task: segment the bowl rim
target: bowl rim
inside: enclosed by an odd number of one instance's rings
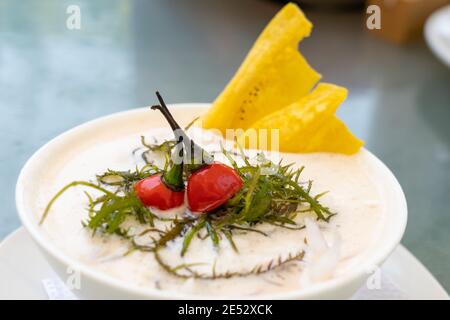
[[[15,191],[17,212],[22,223],[35,242],[49,255],[60,263],[80,272],[82,277],[86,277],[105,286],[110,287],[133,296],[139,296],[143,298],[172,299],[200,299],[204,300],[215,299],[235,299],[236,297],[227,295],[223,296],[209,296],[181,293],[171,290],[162,290],[147,288],[115,278],[107,274],[102,273],[72,257],[47,239],[39,227],[38,221],[32,221],[33,213],[28,211],[25,204],[24,195],[25,188],[24,183],[28,172],[36,160],[47,152],[54,145],[63,141],[69,137],[100,124],[125,116],[130,116],[146,111],[149,107],[143,107],[119,112],[96,118],[76,126],[58,135],[39,148],[27,161],[19,173]],[[398,196],[399,216],[399,222],[395,229],[395,235],[390,243],[386,243],[376,254],[370,255],[368,261],[355,268],[355,272],[347,273],[340,276],[308,287],[290,291],[252,296],[236,296],[240,299],[258,299],[262,300],[277,299],[305,299],[318,297],[323,293],[343,287],[361,277],[368,277],[367,269],[379,265],[386,259],[399,243],[404,234],[407,222],[407,205],[404,193],[398,181],[387,166],[367,149],[361,148],[380,169],[384,171]],[[210,103],[180,103],[168,105],[172,108],[207,108]]]

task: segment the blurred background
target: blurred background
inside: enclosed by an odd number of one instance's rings
[[[0,0],[0,204],[0,239],[21,225],[15,213],[14,188],[20,168],[35,151],[50,139],[72,127],[100,116],[154,103],[154,90],[160,89],[169,102],[211,102],[230,79],[261,30],[284,3],[280,1],[258,0],[225,1],[205,0],[153,0],[89,0]],[[450,28],[442,31],[440,48],[430,40],[439,30],[429,30],[430,38],[425,42],[422,26],[429,14],[450,1],[422,0],[359,1],[355,0],[304,0],[299,4],[314,25],[312,35],[301,43],[301,50],[313,67],[323,75],[323,80],[348,87],[350,94],[338,113],[354,133],[366,141],[366,146],[389,166],[403,186],[409,206],[409,220],[403,244],[425,264],[449,292],[450,286],[450,72],[444,52],[450,53]],[[381,9],[381,30],[368,31],[366,5],[377,4]],[[67,29],[67,8],[71,5],[78,5],[81,11],[81,29]]]

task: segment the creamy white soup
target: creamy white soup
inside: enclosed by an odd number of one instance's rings
[[[307,228],[300,230],[289,230],[269,224],[258,224],[255,228],[264,232],[266,236],[256,232],[236,231],[233,239],[239,251],[234,251],[229,241],[220,241],[219,248],[214,247],[210,238],[195,237],[184,257],[180,256],[183,238],[178,238],[170,243],[161,251],[161,255],[167,263],[175,266],[181,263],[201,263],[194,267],[203,273],[244,272],[250,270],[256,265],[268,265],[270,261],[304,251],[303,259],[294,261],[262,274],[211,280],[177,278],[165,271],[156,261],[153,253],[137,250],[125,255],[130,249],[130,242],[116,235],[93,235],[91,230],[83,227],[81,221],[86,219],[88,201],[84,191],[94,192],[82,187],[73,188],[56,201],[42,227],[53,242],[67,254],[102,273],[114,278],[143,287],[210,296],[251,296],[296,290],[333,278],[341,276],[362,262],[380,236],[380,231],[385,219],[385,210],[378,183],[368,168],[364,153],[360,152],[351,156],[327,153],[299,154],[279,154],[286,164],[293,162],[298,166],[305,166],[301,181],[313,180],[312,194],[330,191],[319,200],[336,214],[329,222],[317,221],[313,213],[301,213],[295,219],[299,225],[305,224]],[[95,176],[109,168],[117,170],[128,170],[145,164],[139,152],[141,146],[139,135],[131,135],[116,139],[107,140],[78,152],[57,169],[57,174],[43,182],[39,195],[39,218],[52,195],[65,185],[74,180],[95,180]],[[154,129],[143,133],[148,141],[162,141],[173,137],[169,129]],[[203,132],[204,139],[200,144],[208,151],[218,151],[220,139],[215,135]],[[168,212],[153,212],[160,216],[171,217],[184,214],[184,207]],[[137,234],[147,227],[130,221],[129,229]],[[189,133],[199,137],[198,128],[192,128]],[[218,153],[215,159],[226,162],[225,158]],[[161,163],[162,159],[154,153],[155,163]],[[159,227],[167,222],[157,221]],[[147,241],[144,236],[139,241]]]

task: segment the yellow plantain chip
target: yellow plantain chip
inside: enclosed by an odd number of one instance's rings
[[[320,83],[312,92],[287,107],[277,111],[262,118],[254,123],[238,138],[238,142],[245,147],[270,150],[275,146],[279,147],[279,151],[284,152],[334,152],[348,154],[352,154],[358,151],[364,143],[354,136],[347,128],[334,114],[338,107],[345,99],[347,95],[347,90],[342,87],[326,83]],[[279,129],[278,144],[271,141],[272,136],[270,132],[273,129]],[[262,129],[267,129],[267,135],[260,133]],[[264,140],[259,137],[265,136]]]
[[[310,67],[298,50],[298,42],[311,33],[312,25],[297,6],[291,3],[285,6],[269,23],[258,38],[242,64],[232,79],[201,120],[202,126],[208,129],[214,128],[219,129],[223,134],[227,128],[239,128],[246,129],[257,120],[298,100],[309,92],[322,76]]]

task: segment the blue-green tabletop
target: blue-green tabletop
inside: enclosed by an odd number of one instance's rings
[[[231,77],[261,30],[282,5],[268,0],[224,1],[199,0],[195,1],[134,1],[110,0],[84,1],[30,0],[26,1],[2,0],[0,4],[0,204],[0,239],[19,226],[14,203],[14,187],[20,169],[33,152],[50,139],[70,128],[96,117],[153,103],[155,89],[161,90],[169,102],[211,102]],[[364,28],[364,11],[304,9],[314,26],[312,36],[302,42],[300,48],[313,66],[323,74],[323,80],[346,86],[350,91],[349,97],[337,113],[357,135],[366,140],[366,146],[389,166],[402,185],[408,202],[409,220],[403,244],[425,264],[446,289],[450,290],[450,71],[435,58],[422,40],[403,46],[389,44],[370,35]],[[67,6],[76,4],[81,10],[80,30],[67,28]]]

